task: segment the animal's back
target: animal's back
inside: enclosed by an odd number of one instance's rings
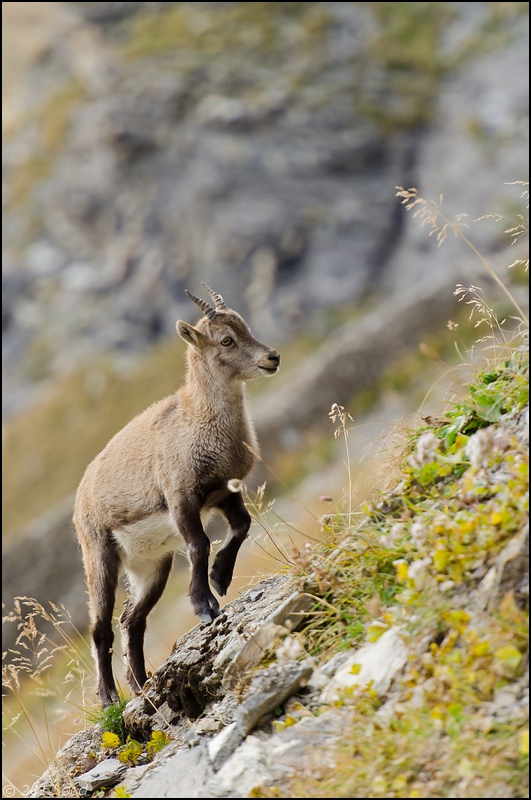
[[[179,402],[176,394],[155,403],[134,418],[116,434],[88,466],[78,488],[74,513],[75,525],[95,513],[99,516],[98,523],[108,530],[135,522],[165,508],[160,466],[168,457],[166,451],[173,444],[175,452],[174,467],[178,469],[178,456],[179,448],[177,435],[168,437],[167,428],[175,425],[176,413]]]

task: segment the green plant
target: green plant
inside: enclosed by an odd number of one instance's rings
[[[118,753],[118,759],[122,762],[129,765],[136,766],[144,748],[142,744],[128,735],[126,742],[120,749]]]
[[[149,740],[144,744],[128,735],[124,742],[118,734],[105,731],[102,736],[102,747],[105,749],[111,749],[116,751],[117,758],[122,762],[130,766],[136,766],[139,762],[140,757],[145,753],[146,757],[151,760],[171,741],[163,731],[153,731]],[[121,727],[116,725],[113,714],[113,723],[115,727]],[[118,710],[119,704],[114,707]]]
[[[122,696],[119,702],[105,707],[99,707],[94,711],[90,712],[88,715],[89,720],[94,724],[101,724],[104,732],[103,737],[107,733],[119,740],[113,745],[109,737],[106,740],[110,743],[105,746],[115,747],[125,742],[128,735],[128,731],[123,718],[123,711],[129,700]]]
[[[114,790],[113,792],[113,796],[119,798],[127,798],[131,797],[131,795],[122,785],[118,785]]]
[[[348,518],[347,523],[350,527],[351,522],[352,508],[352,482],[350,457],[350,453],[348,443],[348,421],[354,422],[353,418],[346,412],[344,407],[334,403],[329,414],[330,419],[334,424],[339,421],[339,425],[334,432],[335,439],[343,435],[345,445],[346,457],[346,465],[348,477]]]
[[[163,731],[156,731],[158,730],[152,732],[151,737],[146,746],[148,756],[150,760],[154,758],[156,754],[169,744],[171,740]]]

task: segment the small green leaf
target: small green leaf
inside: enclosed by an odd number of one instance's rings
[[[518,649],[511,645],[506,645],[496,649],[494,653],[496,659],[504,666],[508,668],[512,671],[516,670],[522,661],[522,654]]]

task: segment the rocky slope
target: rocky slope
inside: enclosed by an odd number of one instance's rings
[[[528,753],[528,657],[527,618],[529,581],[528,480],[528,346],[514,350],[506,365],[482,371],[460,405],[413,434],[400,485],[366,510],[356,526],[346,526],[343,516],[321,520],[332,536],[325,548],[306,547],[295,571],[267,579],[225,607],[215,623],[193,629],[176,643],[172,654],[124,710],[122,738],[106,739],[102,724],[79,733],[58,754],[57,761],[28,793],[34,797],[90,795],[100,787],[122,786],[113,796],[154,797],[352,797],[405,796],[526,797],[526,757]],[[167,744],[150,764],[145,743],[163,737]],[[503,385],[504,403],[496,408],[496,396]],[[491,402],[475,403],[481,389]],[[496,413],[499,421],[490,425],[486,417]],[[135,755],[130,739],[140,742]]]

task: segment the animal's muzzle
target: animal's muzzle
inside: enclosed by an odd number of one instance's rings
[[[272,374],[276,372],[280,365],[280,355],[275,351],[271,351],[262,358],[259,366],[264,370]]]

